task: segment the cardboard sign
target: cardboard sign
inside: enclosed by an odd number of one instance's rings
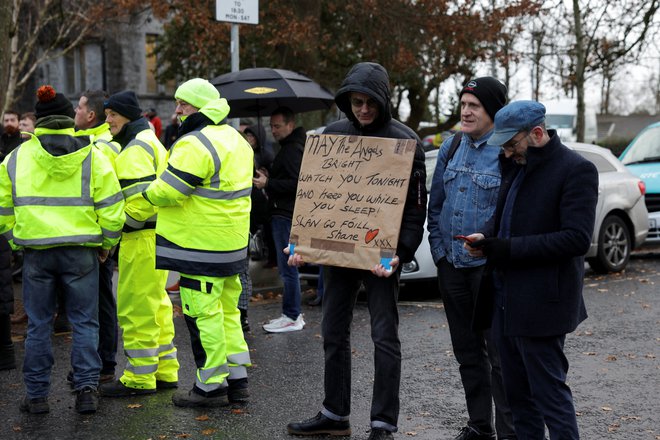
[[[369,269],[381,262],[386,268],[395,254],[416,145],[413,139],[392,139],[369,137],[329,135],[308,135],[299,178],[290,239],[290,248],[302,256],[305,262],[362,269]]]

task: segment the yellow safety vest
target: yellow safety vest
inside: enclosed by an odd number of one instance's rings
[[[126,213],[125,223],[123,231],[127,233],[147,229],[154,229],[156,225],[157,208],[145,200],[141,194],[149,185],[167,166],[167,152],[151,129],[145,129],[137,134],[121,151],[114,162],[117,174],[126,203],[125,209]]]
[[[244,271],[246,267],[251,203],[250,196],[252,186],[253,150],[241,134],[229,125],[207,125],[202,130],[189,133],[181,138],[171,147],[167,169],[149,186],[144,196],[153,204],[160,207],[156,231],[156,263],[158,268],[176,270],[183,273],[212,276],[229,276]]]
[[[67,245],[100,246],[108,250],[119,241],[122,227],[124,202],[116,176],[107,158],[93,149],[91,145],[65,155],[53,156],[42,147],[37,137],[33,136],[11,153],[0,166],[0,233],[7,233],[14,245],[39,249]],[[73,135],[73,129],[54,130],[50,129],[39,129],[43,134],[60,135]]]
[[[75,137],[88,136],[91,143],[103,153],[110,161],[114,168],[117,155],[120,153],[121,149],[120,145],[116,142],[112,142],[112,135],[109,129],[109,126],[106,122],[90,129],[77,130],[74,135]]]

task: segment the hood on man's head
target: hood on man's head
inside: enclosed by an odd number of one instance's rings
[[[258,147],[263,147],[265,143],[266,139],[266,134],[265,127],[261,124],[249,126],[244,129],[244,133],[251,133],[257,140]]]
[[[75,112],[72,104],[62,93],[57,93],[53,87],[49,85],[44,85],[39,87],[36,93],[38,101],[35,105],[35,116],[38,119],[48,116],[55,116],[53,115],[64,116],[74,118]]]
[[[350,92],[357,92],[366,94],[375,100],[379,108],[379,117],[370,125],[379,127],[391,120],[391,110],[389,80],[389,76],[385,68],[378,63],[370,62],[362,62],[356,64],[350,69],[336,93],[335,100],[337,106],[354,124],[359,125],[359,124],[352,111],[350,100]]]
[[[508,91],[505,85],[495,78],[491,77],[479,77],[481,78],[472,79],[467,82],[462,89],[459,95],[459,100],[465,92],[476,96],[493,121],[496,113],[506,104]]]

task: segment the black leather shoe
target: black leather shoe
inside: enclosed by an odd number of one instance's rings
[[[467,427],[462,428],[458,435],[456,436],[454,440],[495,440],[496,438],[495,433],[487,434],[481,433],[477,431],[469,426],[465,426]]]
[[[91,414],[97,412],[98,402],[97,391],[91,387],[87,386],[82,389],[76,392],[75,408],[78,413],[83,414]]]
[[[372,428],[368,440],[389,440],[393,439],[393,434],[389,431],[383,429],[377,428]]]
[[[209,407],[207,408],[228,406],[229,402],[226,388],[220,390],[220,392],[212,396],[204,396],[198,393],[193,389],[189,391],[180,391],[173,395],[172,398],[174,405],[181,407],[195,408],[196,407]]]
[[[128,387],[124,385],[121,381],[115,379],[115,381],[108,383],[101,384],[99,388],[99,394],[104,397],[127,397],[152,394],[156,393],[156,389],[141,389]]]
[[[173,389],[178,388],[178,381],[168,381],[156,380],[156,386],[157,390]]]
[[[249,399],[248,380],[246,377],[241,379],[228,379],[228,398],[230,403],[247,403]]]
[[[289,434],[306,436],[319,435],[344,436],[352,435],[349,421],[335,421],[328,418],[320,412],[314,417],[297,423],[290,423],[286,426]]]
[[[27,412],[33,414],[44,414],[49,412],[49,406],[47,397],[32,398],[26,397],[19,403],[19,409],[24,412]]]
[[[317,295],[313,298],[307,301],[306,304],[309,306],[317,306],[321,305],[322,301],[322,297],[321,297]]]

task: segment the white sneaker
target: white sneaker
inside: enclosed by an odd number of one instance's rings
[[[279,318],[272,320],[267,324],[263,325],[263,328],[266,332],[275,333],[298,331],[303,329],[305,325],[302,314],[300,314],[295,321],[285,315],[283,315]]]

